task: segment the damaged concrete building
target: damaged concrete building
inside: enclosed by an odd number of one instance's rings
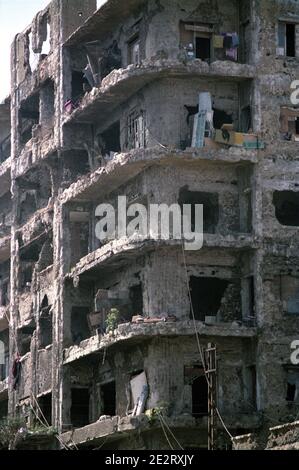
[[[205,350],[210,342],[217,347],[217,405],[219,413],[217,448],[232,448],[232,442],[222,423],[233,436],[261,433],[273,426],[296,421],[299,401],[299,368],[290,362],[290,346],[299,330],[299,303],[298,233],[299,221],[299,165],[298,160],[299,108],[290,104],[291,83],[297,78],[299,51],[299,4],[293,0],[107,0],[98,10],[95,0],[53,0],[13,42],[11,57],[11,95],[0,107],[0,338],[5,350],[5,363],[1,367],[0,416],[19,416],[29,429],[20,446],[28,448],[141,449],[170,449],[165,433],[174,449],[207,449],[207,383],[197,339]],[[129,204],[203,204],[204,241],[200,251],[183,251],[180,239],[160,240],[138,235],[100,242],[95,235],[96,209],[102,203],[115,205],[119,195],[125,195]],[[37,438],[29,431],[38,422],[57,431],[56,439]],[[210,99],[210,110],[200,108],[203,94]]]

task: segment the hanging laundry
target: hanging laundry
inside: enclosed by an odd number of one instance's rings
[[[224,38],[223,45],[224,48],[227,49],[231,49],[233,45],[232,37],[231,35],[227,33]]]
[[[235,32],[233,33],[232,34],[232,47],[235,48],[239,46],[239,37],[237,33]]]
[[[238,59],[238,52],[237,48],[229,48],[231,49],[226,49],[225,54],[226,52],[226,57],[232,60],[237,61]]]
[[[18,352],[13,362],[12,368],[13,384],[13,388],[15,391],[19,383],[21,374],[21,367],[20,356]]]
[[[238,60],[238,55],[239,37],[237,33],[233,32],[234,33],[225,33],[224,36],[224,42],[223,40],[225,50],[225,54],[227,58],[231,60],[236,61]]]
[[[224,44],[224,37],[221,35],[213,35],[213,47],[216,48],[223,48]]]

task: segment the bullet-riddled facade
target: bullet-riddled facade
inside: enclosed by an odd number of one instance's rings
[[[218,419],[217,448],[231,448],[232,442],[222,423],[233,436],[261,433],[270,426],[293,422],[298,414],[299,392],[299,369],[290,361],[291,342],[296,339],[299,323],[298,229],[299,225],[298,157],[299,110],[290,100],[292,82],[297,78],[299,51],[299,8],[296,1],[142,0],[108,0],[97,10],[96,1],[53,0],[46,9],[37,14],[27,29],[15,37],[11,54],[11,95],[0,107],[0,340],[4,343],[5,356],[0,385],[0,416],[21,416],[30,431],[20,446],[119,449],[169,449],[165,431],[173,448],[207,448],[208,388],[198,343],[205,349],[211,343],[217,346],[217,407],[223,423]],[[117,206],[118,196],[126,196],[127,205],[176,204],[203,204],[203,248],[184,251],[181,240],[159,240],[137,232],[114,240],[99,240],[96,234],[99,204]],[[30,430],[38,419],[58,432],[57,439],[33,439]],[[200,106],[202,93],[211,101],[210,122]]]

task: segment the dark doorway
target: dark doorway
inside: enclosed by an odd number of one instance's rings
[[[89,424],[89,396],[90,396],[88,388],[73,388],[71,391],[71,397],[72,401],[71,410],[71,422],[74,427],[82,427]]]
[[[195,417],[199,417],[208,413],[208,387],[206,378],[204,372],[203,368],[199,366],[193,366],[195,377],[192,382],[192,415]]]
[[[78,344],[85,339],[89,338],[91,334],[88,324],[87,316],[90,312],[90,307],[73,307],[71,314],[71,329],[72,339],[74,344]]]
[[[40,346],[42,349],[52,344],[53,339],[52,338],[52,316],[51,312],[44,312],[40,318]]]
[[[197,37],[199,38],[196,38],[196,58],[198,58],[202,60],[209,60],[211,56],[211,42],[210,38],[201,37]]]
[[[280,224],[287,226],[299,226],[299,192],[285,191],[275,191],[273,195],[273,203],[275,207],[275,213],[276,217]]]
[[[140,284],[130,287],[129,292],[132,308],[132,316],[135,315],[142,315],[143,313],[143,298],[142,285],[140,282]]]
[[[110,152],[115,152],[117,153],[121,151],[120,138],[120,123],[118,120],[117,122],[113,124],[105,131],[99,136],[99,144],[101,151],[102,155],[110,154]]]
[[[72,98],[73,102],[76,102],[85,92],[84,88],[88,83],[86,79],[84,77],[84,73],[77,71],[73,71],[72,74],[72,80],[71,84],[72,88]]]
[[[113,381],[106,384],[101,385],[101,399],[102,403],[101,412],[103,415],[114,416],[116,415],[116,392],[115,381]]]
[[[219,206],[218,195],[217,193],[213,193],[194,191],[190,191],[187,186],[180,189],[179,196],[179,203],[183,211],[183,205],[185,204],[191,206],[191,230],[194,231],[195,229],[195,204],[203,204],[203,229],[204,233],[215,233],[218,224],[219,218]]]
[[[44,422],[43,416],[47,422],[51,427],[52,423],[52,394],[50,393],[48,394],[43,396],[38,399],[38,401],[42,414],[41,418]]]
[[[211,316],[216,315],[219,309],[221,304],[221,300],[223,296],[225,291],[229,284],[229,282],[225,280],[217,278],[211,278],[197,277],[191,276],[189,285],[190,287],[192,304],[195,317],[196,320],[204,321],[206,316]]]
[[[295,28],[295,24],[291,24],[287,23],[286,26],[286,55],[289,57],[295,57],[296,55],[296,39]]]

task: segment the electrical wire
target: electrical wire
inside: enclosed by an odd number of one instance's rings
[[[36,418],[41,424],[45,429],[49,429],[49,426],[44,424],[43,422],[38,415],[30,402],[30,406]],[[63,443],[63,442],[58,435],[55,435],[56,438],[65,450],[70,450],[67,445]]]
[[[43,419],[46,424],[43,425],[48,429],[50,428],[50,426],[41,409],[37,400],[33,394],[32,397]],[[67,448],[67,450],[70,450],[63,442],[59,435],[56,435],[57,440],[58,440],[63,447]],[[77,451],[78,449],[72,438],[71,440],[72,442]],[[34,409],[33,408],[34,413],[37,417],[39,419],[40,423],[41,421],[37,414],[36,414]],[[31,406],[32,408],[32,405]]]
[[[190,306],[196,338],[198,348],[203,368],[205,377],[209,388],[211,388],[211,384],[209,380],[205,362],[204,358],[203,349],[200,342],[199,335],[196,322],[193,306],[190,288],[185,254],[183,238],[182,241],[182,247],[183,261],[185,270],[186,278],[186,283],[187,287]],[[216,411],[222,425],[224,429],[227,433],[231,440],[234,439],[232,435],[225,424],[223,419],[217,406],[215,406]]]
[[[164,418],[163,415],[158,412],[158,414],[163,422],[166,428],[169,432],[181,450],[185,450],[184,449],[177,439],[173,433],[171,429]]]
[[[163,422],[159,413],[158,414],[158,415],[161,425],[164,435],[171,450],[174,450],[174,448],[173,448],[171,443],[164,428],[164,426]]]

